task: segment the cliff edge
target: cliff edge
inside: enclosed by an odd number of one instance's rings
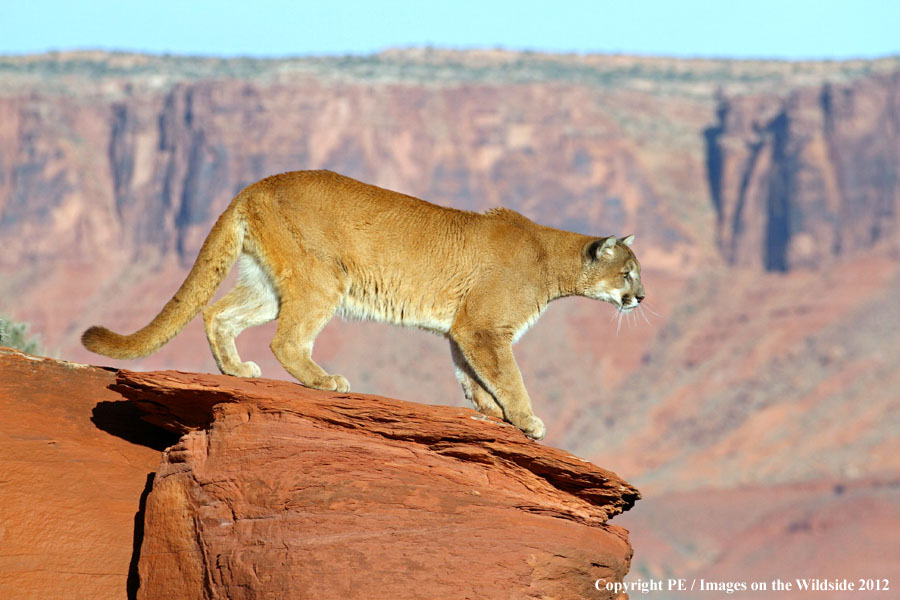
[[[627,572],[632,552],[625,530],[606,521],[632,506],[640,492],[613,474],[557,449],[530,442],[516,429],[463,408],[430,406],[371,396],[318,392],[287,382],[174,372],[134,373],[39,358],[0,348],[0,471],[0,512],[3,516],[0,596],[13,597],[70,597],[73,590],[85,597],[188,598],[243,598],[287,596],[301,598],[610,598],[604,584],[621,580]]]

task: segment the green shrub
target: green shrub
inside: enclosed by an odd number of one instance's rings
[[[40,354],[42,351],[38,338],[34,337],[29,338],[27,334],[29,328],[28,324],[13,321],[4,316],[0,315],[0,346],[6,346],[18,349],[31,354]]]

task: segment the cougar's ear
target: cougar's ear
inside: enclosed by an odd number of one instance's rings
[[[615,236],[611,236],[604,239],[600,239],[594,240],[587,245],[586,253],[587,258],[594,260],[600,258],[601,254],[605,252],[611,254],[612,253],[617,241]]]
[[[619,240],[621,243],[627,246],[631,246],[631,245],[634,240],[634,234],[630,234],[630,235],[624,237]]]

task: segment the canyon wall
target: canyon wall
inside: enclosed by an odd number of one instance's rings
[[[723,258],[731,265],[759,267],[772,271],[787,271],[798,267],[815,268],[834,263],[836,258],[850,256],[878,246],[897,252],[900,218],[900,73],[860,80],[851,85],[825,85],[793,91],[782,97],[775,96],[722,99],[717,110],[718,123],[707,130],[707,160],[711,197],[716,213],[718,243]]]

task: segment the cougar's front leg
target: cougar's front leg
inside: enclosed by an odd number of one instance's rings
[[[457,343],[451,339],[451,354],[454,364],[457,378],[467,399],[473,404],[476,409],[483,414],[503,419],[504,415],[502,410],[493,397],[478,381],[475,373],[464,357]]]
[[[511,337],[486,328],[479,328],[467,323],[455,323],[450,333],[452,339],[477,377],[479,382],[485,386],[502,410],[505,419],[517,427],[532,439],[542,439],[545,435],[545,427],[542,421],[533,414],[530,400],[512,352]]]

